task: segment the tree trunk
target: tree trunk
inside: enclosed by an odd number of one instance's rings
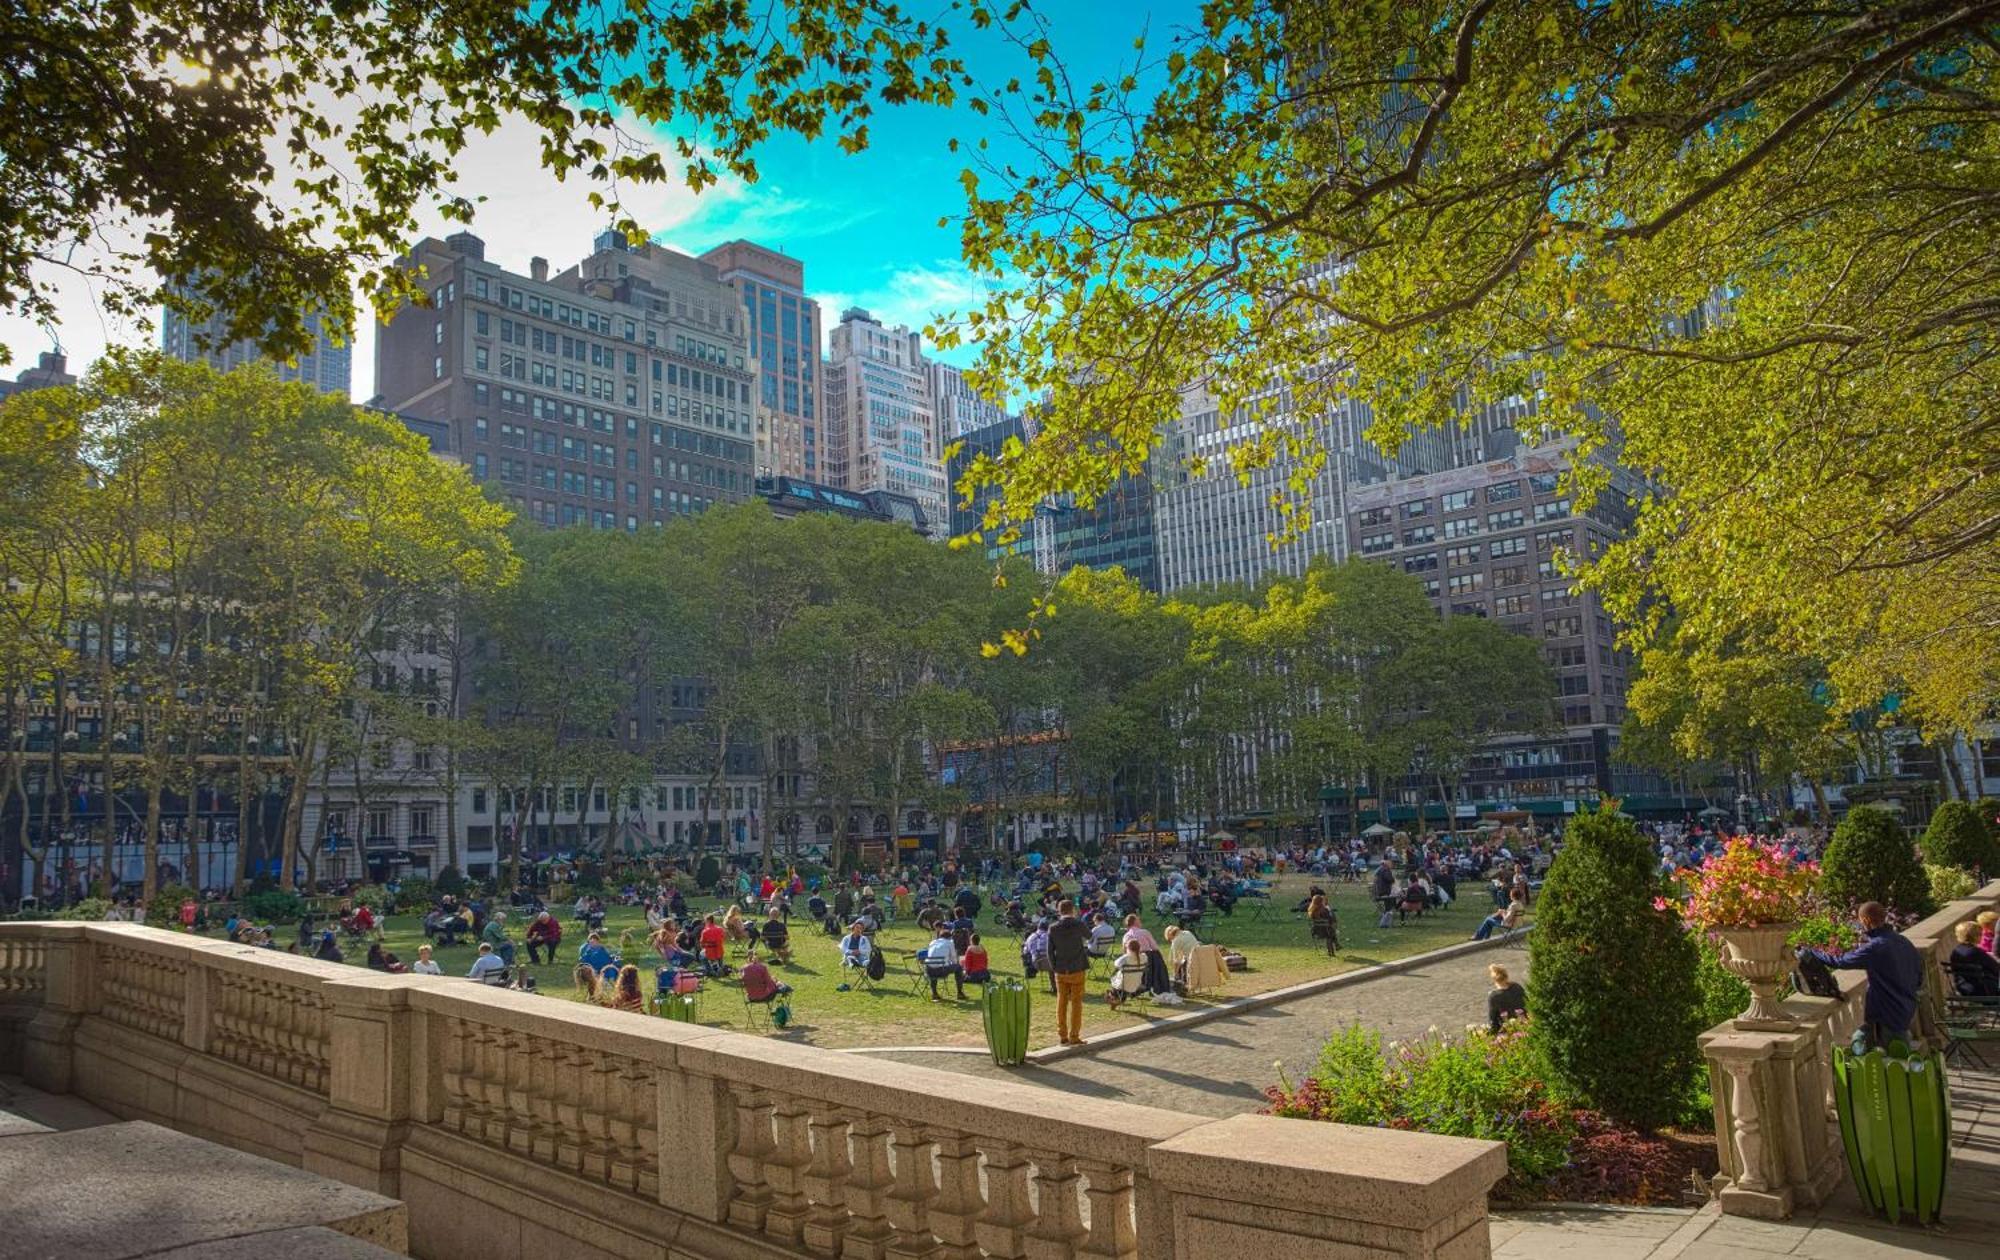
[[[144,832],[144,869],[142,873],[141,904],[149,907],[158,889],[159,833],[161,818],[161,800],[164,786],[160,776],[155,773],[147,786],[147,799]]]

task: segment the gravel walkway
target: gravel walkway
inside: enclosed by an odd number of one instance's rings
[[[1262,1089],[1277,1078],[1273,1063],[1280,1060],[1294,1081],[1313,1064],[1323,1040],[1336,1029],[1356,1022],[1380,1029],[1388,1041],[1418,1036],[1434,1025],[1449,1032],[1485,1018],[1489,964],[1505,965],[1516,979],[1526,979],[1527,949],[1505,945],[1286,1003],[1126,1043],[1045,1066],[1000,1069],[984,1054],[897,1051],[865,1056],[976,1074],[1000,1075],[1054,1089],[1218,1117],[1257,1110],[1263,1103]],[[1038,993],[1034,1019],[1053,1019],[1053,1007]]]

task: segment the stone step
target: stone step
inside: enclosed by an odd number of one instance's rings
[[[124,1122],[64,1132],[23,1133],[0,1142],[0,1186],[7,1187],[6,1229],[0,1231],[0,1260],[123,1260],[164,1255],[216,1257],[253,1254],[295,1260],[407,1254],[407,1211],[396,1200],[145,1122]]]

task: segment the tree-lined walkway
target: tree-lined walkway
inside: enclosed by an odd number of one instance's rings
[[[1418,1037],[1434,1026],[1449,1033],[1486,1018],[1487,966],[1497,962],[1522,980],[1527,974],[1527,950],[1500,946],[1159,1035],[1120,1042],[1044,1066],[998,1069],[986,1054],[898,1051],[867,1055],[975,1074],[999,1075],[1055,1089],[1212,1116],[1252,1112],[1263,1104],[1262,1088],[1276,1080],[1275,1062],[1282,1061],[1294,1081],[1315,1062],[1321,1045],[1336,1029],[1356,1023],[1379,1029],[1387,1042]],[[1052,999],[1037,989],[1034,1019],[1053,1020]]]

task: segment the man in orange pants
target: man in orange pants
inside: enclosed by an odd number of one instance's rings
[[[1058,906],[1059,917],[1048,931],[1049,957],[1057,989],[1057,1023],[1060,1043],[1064,1045],[1082,1044],[1081,1029],[1084,991],[1089,961],[1087,930],[1078,916],[1073,902],[1064,899]]]

